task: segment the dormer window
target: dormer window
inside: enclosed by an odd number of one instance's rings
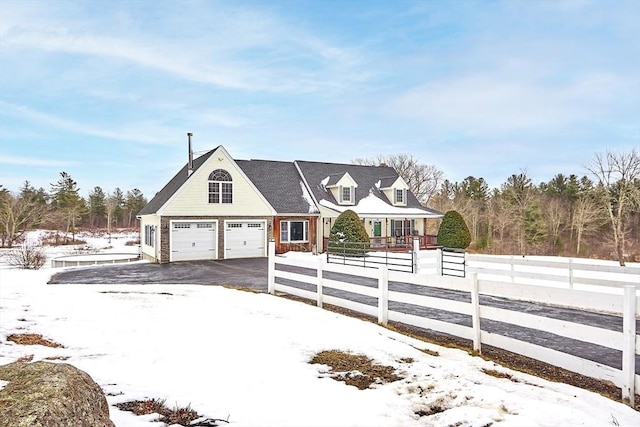
[[[406,198],[407,194],[406,193],[407,189],[394,189],[394,204],[397,205],[406,205]]]
[[[354,187],[348,186],[341,186],[340,189],[340,193],[341,197],[340,199],[340,203],[345,204],[353,204],[354,202],[354,194],[355,190]]]
[[[231,175],[225,170],[221,169],[217,169],[210,174],[208,180],[208,202],[211,204],[229,204],[233,203],[233,184]]]

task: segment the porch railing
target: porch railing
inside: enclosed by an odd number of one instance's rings
[[[411,251],[413,248],[413,239],[418,237],[420,250],[437,249],[437,235],[405,235],[407,236],[385,237],[370,237],[370,250],[375,251]],[[328,237],[323,237],[323,247],[326,252],[328,246]]]

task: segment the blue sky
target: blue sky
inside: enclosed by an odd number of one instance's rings
[[[441,169],[450,181],[460,181],[468,176],[483,177],[496,188],[512,174],[526,170],[536,183],[549,180],[557,173],[585,175],[584,165],[599,152],[629,150],[640,146],[640,1],[337,1],[11,1],[0,1],[0,184],[15,192],[26,179],[48,191],[64,170],[76,180],[84,196],[96,185],[106,190],[139,188],[150,199],[187,161],[187,132],[193,132],[194,151],[203,152],[222,144],[237,159],[307,160],[348,163],[357,158],[406,153]]]

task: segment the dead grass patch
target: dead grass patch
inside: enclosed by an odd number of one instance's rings
[[[425,349],[413,347],[415,348],[422,352],[431,356],[437,357],[441,355],[436,351],[428,349]]]
[[[265,293],[261,290],[257,289],[246,286],[238,286],[225,284],[221,286],[227,289],[231,289],[252,293],[258,294]]]
[[[17,344],[22,345],[40,345],[48,347],[57,348],[64,348],[63,345],[48,339],[44,338],[39,334],[26,333],[24,334],[12,334],[7,337],[7,341],[11,341]]]
[[[49,356],[51,357],[46,357],[43,359],[48,360],[68,360],[69,358],[69,356]]]
[[[501,378],[508,379],[512,381],[516,382],[518,382],[514,380],[512,375],[508,373],[502,372],[492,369],[488,369],[482,368],[482,372],[486,374],[497,378]]]
[[[347,353],[337,350],[331,350],[327,351],[323,351],[315,355],[310,362],[312,364],[321,364],[329,366],[331,370],[331,378],[356,387],[361,390],[369,388],[372,384],[383,384],[400,380],[403,378],[395,374],[395,368],[374,363],[373,360],[363,355],[356,355]]]
[[[30,355],[26,355],[22,357],[20,357],[17,361],[17,362],[24,363],[28,363],[32,361],[34,357],[34,355],[32,354]]]
[[[131,412],[137,415],[147,415],[156,413],[161,416],[156,420],[169,425],[196,426],[217,426],[219,421],[228,423],[228,420],[207,418],[199,420],[202,417],[194,410],[189,405],[185,407],[178,407],[177,405],[172,409],[166,406],[165,399],[159,399],[153,398],[152,399],[129,401],[115,404],[118,409]],[[194,423],[197,419],[199,421]]]

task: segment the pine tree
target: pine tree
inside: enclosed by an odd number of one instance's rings
[[[77,188],[77,183],[73,180],[69,174],[65,172],[60,172],[60,178],[55,184],[51,184],[51,191],[53,198],[53,204],[65,214],[66,224],[66,233],[72,232],[72,241],[75,240],[75,227],[76,221],[82,217],[87,211],[85,200],[79,194],[79,188]]]
[[[104,192],[100,186],[96,186],[90,194],[89,192],[89,222],[91,227],[93,227],[100,224],[100,219],[105,218],[106,214],[106,196]]]

